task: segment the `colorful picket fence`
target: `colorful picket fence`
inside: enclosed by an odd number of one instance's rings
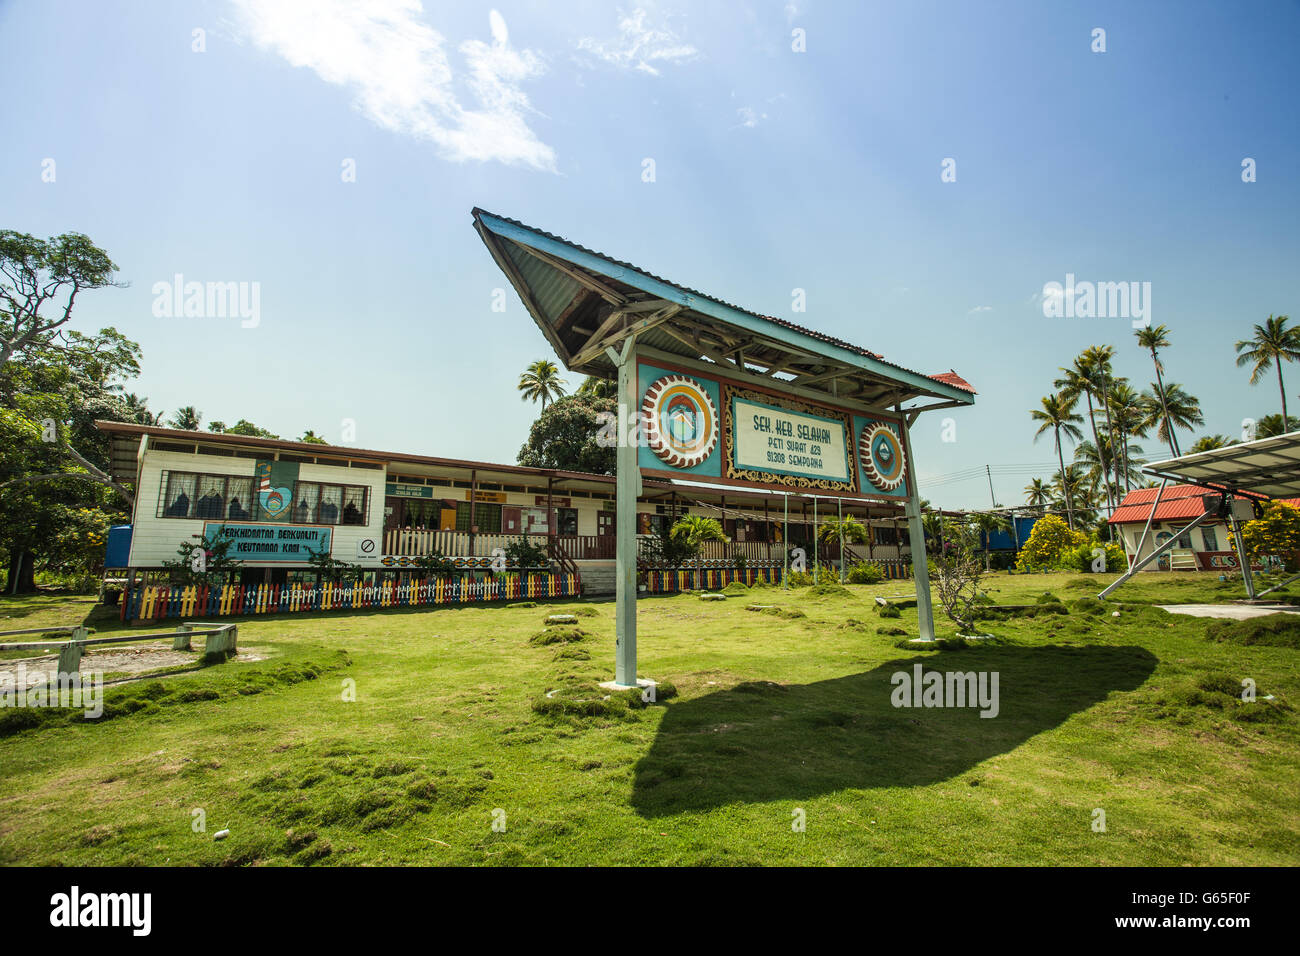
[[[755,582],[761,580],[769,584],[781,584],[782,567],[706,568],[701,569],[689,568],[647,570],[645,584],[648,593],[672,593],[690,590],[718,590],[737,580],[751,587]]]
[[[869,563],[874,563],[882,569],[885,579],[889,580],[900,579],[908,579],[912,577],[911,563],[900,559],[872,559]]]
[[[373,585],[324,583],[319,587],[307,584],[194,586],[152,585],[136,588],[122,595],[120,616],[123,621],[226,616],[431,605],[577,596],[580,592],[577,574],[538,573],[474,580],[467,578],[431,578],[405,582],[387,581]]]

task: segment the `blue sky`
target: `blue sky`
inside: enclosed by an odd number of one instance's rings
[[[504,315],[491,311],[492,293],[505,283],[469,223],[474,204],[543,228],[749,308],[790,318],[927,373],[955,368],[980,390],[976,406],[955,413],[957,442],[940,441],[941,415],[923,416],[912,438],[924,495],[949,508],[988,504],[987,482],[932,480],[992,463],[999,500],[1017,502],[1033,465],[1054,460],[1049,442],[1034,443],[1028,412],[1079,350],[1100,342],[1119,347],[1118,372],[1145,386],[1152,372],[1126,318],[1045,319],[1041,289],[1073,272],[1081,280],[1151,282],[1151,319],[1172,329],[1166,374],[1201,398],[1208,431],[1239,435],[1242,419],[1279,411],[1274,379],[1254,388],[1233,364],[1232,343],[1273,312],[1296,316],[1300,143],[1294,60],[1300,9],[1294,2],[1199,3],[558,3],[435,4],[404,0],[351,4],[210,0],[201,3],[75,2],[0,3],[1,226],[42,235],[81,230],[110,252],[131,287],[85,296],[75,322],[83,330],[111,324],[143,345],[144,373],[131,387],[163,411],[193,403],[210,419],[249,419],[291,438],[311,427],[333,442],[352,418],[358,446],[512,462],[535,412],[513,390],[520,370],[551,351],[512,292]],[[260,321],[155,316],[153,286],[180,273],[188,280],[259,283]],[[792,289],[806,289],[807,312],[791,312]],[[1300,394],[1300,367],[1288,366],[1290,401]],[[1243,158],[1256,160],[1257,182],[1242,182]],[[941,182],[943,159],[955,159],[956,182]],[[1094,28],[1105,29],[1106,52],[1092,52]],[[655,182],[642,182],[643,159],[655,159]],[[805,31],[806,52],[792,51],[794,29]],[[354,159],[355,183],[340,173]]]

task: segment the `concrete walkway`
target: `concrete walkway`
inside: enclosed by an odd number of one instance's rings
[[[1300,614],[1300,608],[1292,605],[1228,605],[1185,604],[1181,605],[1159,605],[1166,611],[1198,617],[1207,617],[1242,620],[1281,612],[1285,613]]]

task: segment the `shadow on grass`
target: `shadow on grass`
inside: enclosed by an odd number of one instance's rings
[[[870,671],[806,685],[747,684],[668,706],[651,749],[635,768],[632,803],[639,815],[653,817],[711,808],[731,803],[805,798],[843,789],[925,786],[959,775],[986,759],[1007,752],[1118,691],[1131,691],[1142,685],[1156,667],[1156,657],[1142,647],[1068,646],[984,648],[898,658]],[[925,671],[998,672],[1000,709],[996,718],[980,718],[978,708],[894,708],[891,675],[920,663]]]

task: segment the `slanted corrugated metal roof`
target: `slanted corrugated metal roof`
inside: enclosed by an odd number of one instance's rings
[[[893,399],[930,395],[969,405],[976,390],[954,370],[930,376],[884,360],[879,353],[775,316],[749,310],[536,227],[476,207],[471,211],[477,228],[542,329],[571,370],[610,376],[613,368],[601,353],[574,365],[569,360],[578,355],[584,345],[573,345],[579,325],[591,329],[598,324],[596,308],[602,294],[614,293],[605,302],[630,292],[670,297],[690,313],[724,325],[735,323],[736,334],[754,336],[754,353],[778,342],[830,363],[847,361],[859,376],[886,383]],[[638,340],[652,348],[698,358],[664,327],[652,327]],[[603,288],[599,293],[572,278],[573,274],[585,281],[598,278]],[[820,372],[801,370],[798,374],[821,378]],[[859,357],[853,360],[837,351]],[[759,336],[766,333],[767,347]]]
[[[1149,464],[1143,467],[1143,472],[1155,476],[1193,484],[1206,488],[1259,498],[1292,498],[1300,496],[1300,431],[1251,441]]]

